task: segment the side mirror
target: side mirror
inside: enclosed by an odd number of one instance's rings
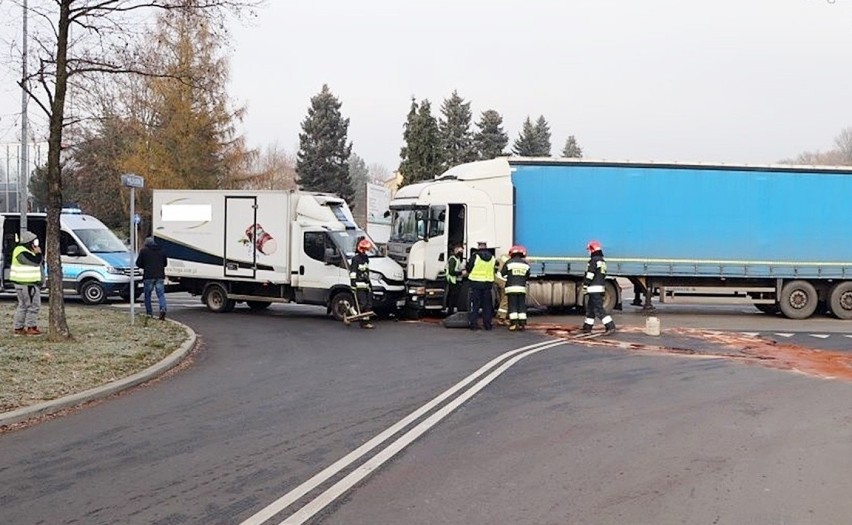
[[[78,246],[75,244],[70,244],[66,249],[66,255],[73,257],[76,257],[80,255]]]

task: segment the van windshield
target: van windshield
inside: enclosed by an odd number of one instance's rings
[[[74,233],[91,253],[105,253],[128,252],[127,248],[109,229],[103,228],[97,229],[80,229],[74,230]]]
[[[338,248],[345,256],[347,260],[352,258],[356,252],[357,243],[364,238],[370,240],[372,247],[367,253],[368,257],[375,257],[381,255],[375,244],[363,230],[348,230],[346,231],[341,231],[329,232],[331,236]]]

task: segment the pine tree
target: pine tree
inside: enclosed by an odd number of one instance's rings
[[[551,154],[551,134],[549,125],[543,116],[539,116],[534,127],[536,139],[536,145],[537,147],[535,156],[549,157]]]
[[[524,122],[518,138],[514,141],[512,150],[515,155],[522,156],[538,156],[538,142],[536,132],[536,130],[528,115]]]
[[[348,160],[351,154],[352,144],[347,142],[349,119],[344,119],[340,111],[342,104],[332,93],[327,85],[323,85],[321,92],[312,98],[308,114],[302,124],[303,132],[299,134],[300,149],[297,155],[296,171],[300,188],[309,191],[317,191],[334,193],[351,203],[354,194],[350,177]]]
[[[571,135],[568,138],[562,151],[562,156],[568,158],[583,158],[583,151],[576,140],[575,136]]]
[[[418,105],[413,98],[412,103],[404,129],[403,137],[405,144],[400,152],[401,160],[399,170],[403,177],[402,184],[404,185],[431,179],[440,173],[442,164],[441,160],[440,141],[438,123],[431,113],[431,105],[427,98]]]
[[[473,134],[470,128],[472,116],[470,108],[471,103],[466,101],[454,90],[450,98],[444,100],[441,109],[442,117],[439,122],[439,128],[443,160],[443,170],[458,164],[470,162],[476,159],[476,154],[473,143]]]
[[[474,143],[478,158],[482,160],[492,159],[505,154],[504,152],[509,140],[507,135],[502,126],[503,122],[503,118],[497,111],[488,109],[482,113],[479,122],[476,124],[479,129],[474,138]]]

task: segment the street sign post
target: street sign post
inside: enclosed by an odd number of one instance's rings
[[[130,284],[130,317],[131,325],[134,325],[135,313],[135,295],[136,243],[136,226],[141,220],[135,211],[135,188],[140,188],[144,187],[144,177],[129,173],[121,175],[121,184],[130,188],[130,219],[129,230],[131,238]]]

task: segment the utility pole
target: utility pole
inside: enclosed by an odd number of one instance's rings
[[[22,105],[21,124],[21,152],[20,159],[21,163],[18,180],[18,206],[20,214],[20,234],[22,235],[27,229],[28,191],[28,173],[29,169],[28,148],[28,116],[27,112],[28,94],[25,88],[27,81],[28,37],[27,25],[28,15],[28,4],[27,0],[23,0],[23,22],[22,45],[22,69],[21,92]]]

